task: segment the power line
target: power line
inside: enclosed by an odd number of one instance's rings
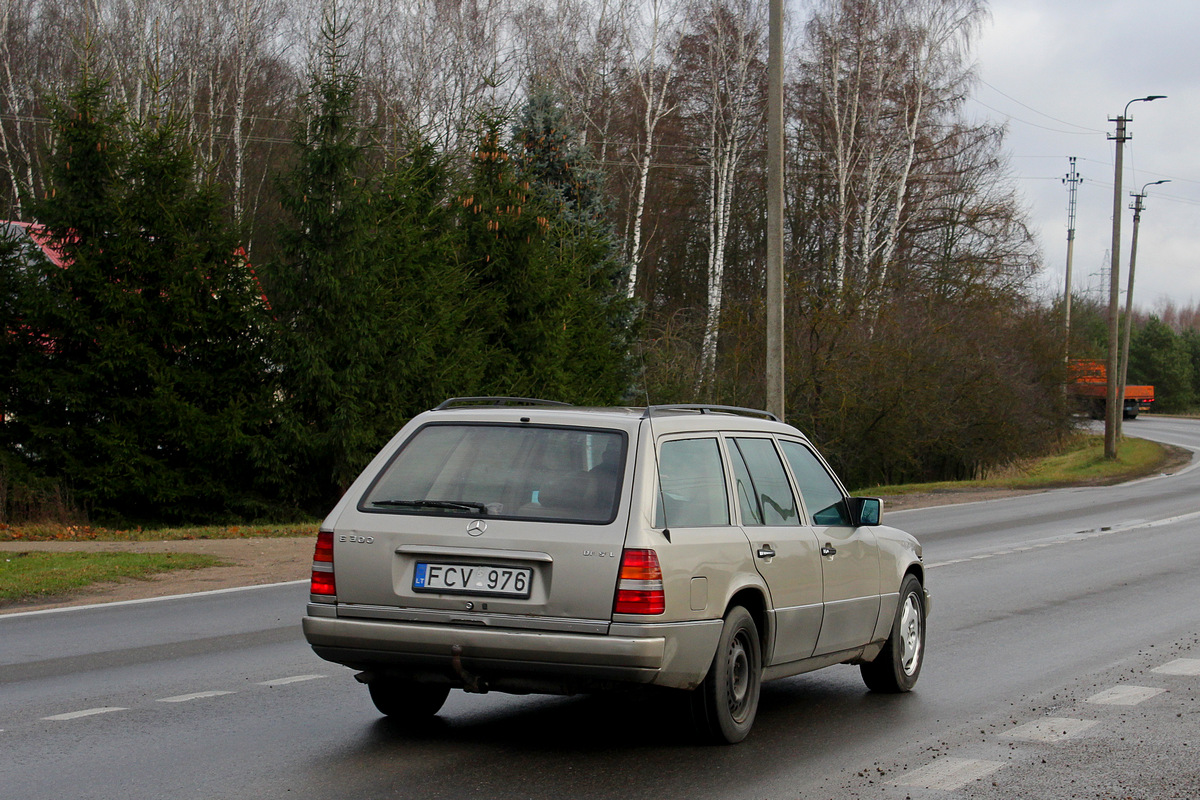
[[[976,98],[972,97],[972,101],[994,112],[1005,116],[1006,119],[1013,120],[1032,127],[1051,132],[1059,133],[1067,135],[1074,135],[1091,136],[1104,133],[1102,131],[1094,131],[1090,130],[1080,131],[1073,131],[1057,129],[1035,123],[1015,116],[1006,111],[1001,110],[993,107]]]
[[[979,82],[1006,98],[1031,111],[1055,122],[1072,127],[1078,128],[1085,132],[1096,133],[1105,133],[1105,131],[1084,126],[1054,117],[1031,106],[1004,92],[981,78],[978,78]]]

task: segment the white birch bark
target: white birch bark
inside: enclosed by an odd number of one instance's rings
[[[701,366],[696,389],[710,382],[715,370],[723,302],[726,245],[730,227],[730,214],[738,170],[745,151],[761,128],[765,110],[760,96],[765,26],[760,8],[750,4],[729,5],[711,1],[705,10],[711,21],[711,40],[707,50],[707,95],[703,100],[708,131],[708,252],[705,332],[701,348]]]
[[[643,110],[636,166],[636,188],[631,237],[628,253],[629,270],[626,287],[626,296],[631,298],[635,295],[643,247],[643,230],[646,199],[658,125],[674,108],[668,104],[668,90],[675,70],[675,54],[671,39],[676,33],[677,17],[667,0],[648,0],[647,42],[639,42],[641,30],[637,26],[640,20],[637,16],[627,17],[623,31],[630,58],[631,77],[643,104]]]

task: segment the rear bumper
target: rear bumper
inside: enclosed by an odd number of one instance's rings
[[[608,634],[580,634],[344,618],[308,615],[303,620],[303,632],[316,653],[324,659],[366,671],[384,672],[464,686],[481,677],[489,688],[505,691],[569,692],[616,684],[657,684],[691,689],[702,680],[716,648],[721,623],[612,625]]]

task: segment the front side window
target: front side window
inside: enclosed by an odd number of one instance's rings
[[[798,442],[782,441],[781,446],[794,475],[803,499],[815,525],[850,525],[850,519],[842,491],[836,482],[813,452]]]
[[[657,503],[655,528],[729,525],[730,520],[724,472],[716,438],[696,438],[666,441],[661,445],[659,456],[660,491]]]
[[[625,461],[626,435],[618,430],[474,424],[432,424],[420,429],[408,440],[368,490],[358,507],[363,511],[412,514],[492,516],[525,519],[547,519],[593,523],[609,522],[616,516]]]

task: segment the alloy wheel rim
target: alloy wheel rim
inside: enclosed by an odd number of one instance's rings
[[[921,628],[922,622],[919,602],[915,594],[910,593],[906,598],[900,621],[900,632],[902,650],[901,659],[901,665],[904,672],[907,676],[912,676],[919,668],[922,644]]]

